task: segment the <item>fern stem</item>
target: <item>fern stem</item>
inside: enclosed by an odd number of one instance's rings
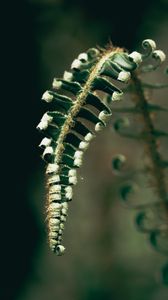
[[[135,93],[133,97],[133,100],[136,104],[136,108],[139,109],[144,125],[144,139],[147,147],[147,151],[151,161],[152,167],[152,175],[155,181],[156,186],[156,190],[159,198],[161,199],[165,206],[167,211],[168,211],[168,202],[166,185],[164,171],[162,167],[162,159],[160,154],[158,148],[157,138],[155,134],[155,130],[150,112],[147,108],[148,106],[148,102],[146,97],[142,86],[142,82],[137,73],[138,72],[133,72],[132,75],[132,82],[135,88]]]

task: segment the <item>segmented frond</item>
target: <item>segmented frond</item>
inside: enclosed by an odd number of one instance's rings
[[[149,203],[149,199],[146,199],[146,203],[137,205],[135,199],[130,206],[129,196],[134,192],[134,197],[136,197],[137,191],[137,185],[135,185],[135,179],[133,179],[133,183],[125,184],[122,187],[120,191],[121,197],[127,205],[139,210],[136,216],[136,223],[139,230],[148,234],[151,245],[158,251],[168,256],[168,199],[167,180],[165,170],[167,168],[168,164],[162,157],[160,150],[160,146],[161,138],[164,138],[168,136],[167,131],[157,129],[155,118],[156,113],[160,113],[167,112],[167,109],[159,105],[152,104],[150,98],[147,93],[147,89],[155,89],[168,87],[166,84],[151,84],[143,82],[143,72],[150,72],[156,69],[165,59],[165,54],[160,50],[155,50],[156,46],[154,43],[151,43],[152,50],[149,56],[155,58],[158,64],[152,65],[153,64],[144,65],[138,70],[132,73],[132,77],[128,89],[133,103],[133,107],[127,107],[115,108],[114,111],[120,114],[119,119],[114,122],[114,128],[120,135],[124,137],[137,139],[144,143],[145,151],[148,161],[144,160],[143,171],[144,174],[149,177],[151,187],[154,192],[153,197],[155,200]],[[135,114],[139,116],[137,120],[140,120],[142,124],[142,128],[138,132],[129,126],[129,120],[120,116],[125,113],[130,114]],[[121,169],[126,159],[123,155],[120,154],[113,158],[112,165],[115,171]],[[166,283],[167,279],[165,279],[168,273],[168,263],[163,269],[162,280]],[[139,169],[137,173],[140,173]]]
[[[93,48],[84,53],[81,53],[73,62],[71,66],[71,71],[65,71],[62,78],[54,78],[52,89],[43,94],[42,98],[46,103],[51,103],[54,108],[45,113],[37,127],[40,130],[47,136],[42,141],[40,145],[44,150],[42,157],[48,164],[46,169],[48,190],[48,194],[47,215],[49,231],[49,242],[51,250],[58,255],[63,255],[65,248],[61,243],[63,230],[68,208],[68,202],[72,200],[73,192],[72,186],[77,183],[77,178],[76,169],[82,165],[83,155],[89,145],[91,140],[95,137],[95,133],[103,129],[106,125],[106,123],[111,115],[111,110],[98,95],[97,90],[106,93],[110,99],[109,103],[121,99],[123,92],[111,82],[111,79],[122,82],[127,83],[131,76],[131,74],[139,65],[146,56],[146,54],[141,54],[137,52],[128,53],[122,49],[118,48],[110,48],[106,50],[100,50]],[[152,52],[153,55],[162,57],[163,53],[153,52],[154,42],[146,39],[143,43],[144,48],[147,48],[147,55]],[[73,96],[63,95],[67,92]]]

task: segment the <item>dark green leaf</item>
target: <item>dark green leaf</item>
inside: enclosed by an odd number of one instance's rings
[[[111,109],[105,105],[99,97],[91,93],[89,93],[86,99],[86,104],[92,105],[94,107],[100,111],[104,111],[102,110],[109,112],[107,113],[111,114]]]
[[[127,53],[117,53],[113,55],[111,59],[113,62],[117,64],[121,67],[126,71],[134,71],[132,70],[136,69],[137,65],[130,59]]]

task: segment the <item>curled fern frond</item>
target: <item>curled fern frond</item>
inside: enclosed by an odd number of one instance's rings
[[[167,131],[157,129],[155,123],[155,117],[158,112],[162,113],[167,112],[167,109],[159,105],[153,104],[149,101],[149,97],[146,92],[147,89],[159,89],[168,87],[168,84],[145,84],[141,78],[142,72],[149,72],[156,69],[165,59],[165,54],[160,50],[156,50],[156,43],[146,40],[150,45],[148,54],[143,56],[145,63],[149,62],[145,59],[154,59],[157,64],[149,65],[143,65],[137,70],[133,71],[128,92],[129,90],[134,106],[117,108],[112,110],[121,114],[135,114],[140,117],[136,119],[141,121],[142,126],[139,132],[135,132],[135,129],[130,126],[128,118],[119,116],[119,119],[114,122],[114,128],[116,132],[125,137],[137,139],[144,143],[145,151],[148,158],[148,163],[144,160],[144,172],[152,181],[152,188],[154,192],[154,196],[156,200],[151,203],[145,203],[141,205],[132,204],[130,200],[130,207],[140,210],[136,216],[136,224],[139,230],[148,234],[151,245],[158,251],[164,254],[168,255],[168,207],[168,201],[167,180],[164,172],[168,165],[166,161],[162,158],[159,147],[161,138],[167,138],[168,134]],[[133,191],[134,193],[134,197],[136,197],[135,192],[140,193],[140,191],[136,191],[134,187],[134,182],[132,183],[123,185],[120,192],[123,201],[129,203],[129,198]],[[146,47],[146,43],[143,45]]]
[[[67,217],[68,203],[72,200],[73,192],[72,186],[77,183],[77,176],[76,169],[82,165],[84,152],[88,147],[91,140],[95,137],[95,133],[103,129],[111,115],[110,103],[121,99],[123,94],[122,90],[113,83],[110,79],[125,83],[130,80],[132,74],[143,61],[147,57],[151,55],[156,59],[163,60],[163,54],[155,50],[155,43],[151,40],[144,40],[143,45],[146,51],[143,55],[135,51],[130,54],[120,48],[109,47],[108,49],[99,49],[93,48],[84,53],[82,53],[72,62],[71,71],[65,71],[62,78],[55,78],[53,82],[52,89],[45,92],[41,99],[51,105],[51,110],[45,113],[37,127],[41,131],[47,136],[40,142],[40,147],[45,148],[42,157],[47,163],[46,173],[47,175],[48,199],[47,206],[47,216],[49,232],[49,243],[51,250],[58,255],[62,255],[65,249],[61,242],[65,222]],[[100,91],[108,95],[108,104],[96,93]]]

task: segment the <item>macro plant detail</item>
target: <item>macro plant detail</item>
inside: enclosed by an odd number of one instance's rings
[[[111,104],[115,101],[121,100],[124,91],[133,90],[135,108],[130,110],[133,113],[141,113],[145,126],[140,138],[145,139],[148,147],[148,151],[152,164],[146,169],[153,174],[156,181],[157,193],[163,206],[167,208],[167,194],[163,171],[166,162],[162,161],[158,151],[157,138],[165,134],[155,130],[150,115],[152,111],[163,110],[159,107],[148,103],[143,92],[142,84],[139,78],[138,71],[142,65],[141,69],[145,72],[156,68],[156,66],[143,66],[143,63],[151,57],[159,64],[165,60],[165,54],[160,50],[156,50],[156,46],[154,41],[148,39],[143,41],[144,54],[135,51],[129,54],[125,49],[109,46],[105,49],[99,48],[91,48],[87,52],[79,54],[78,58],[73,61],[71,67],[71,71],[65,71],[62,78],[56,78],[53,80],[52,89],[45,92],[42,97],[42,100],[48,103],[50,110],[45,113],[37,127],[40,131],[46,135],[41,142],[40,147],[45,150],[42,155],[43,159],[47,162],[47,166],[46,170],[48,195],[47,204],[47,217],[49,233],[49,244],[52,251],[58,255],[62,255],[66,249],[62,244],[62,237],[68,209],[69,202],[72,200],[73,191],[72,186],[77,183],[77,169],[82,165],[84,152],[88,147],[91,140],[95,137],[95,133],[98,132],[104,128],[111,115]],[[120,155],[112,161],[114,168],[121,166],[125,159],[124,155]],[[121,134],[120,128],[125,124],[125,120],[121,119],[114,124],[115,129]],[[122,90],[114,84],[114,81],[125,83],[131,82]],[[122,113],[129,110],[129,108],[121,108],[119,112]],[[129,191],[125,188],[124,196]]]
[[[135,222],[139,231],[147,234],[150,243],[155,250],[167,256],[168,254],[168,202],[166,170],[168,165],[167,160],[163,156],[162,151],[160,150],[163,139],[167,138],[168,134],[167,131],[157,128],[158,125],[156,121],[158,115],[161,115],[168,112],[168,109],[158,104],[152,103],[152,92],[168,87],[168,85],[159,83],[152,84],[144,82],[144,75],[157,69],[161,62],[165,60],[165,56],[159,49],[160,57],[160,62],[158,59],[158,63],[153,64],[153,62],[143,64],[133,73],[130,81],[125,91],[127,92],[131,101],[132,105],[116,107],[112,110],[119,116],[113,124],[113,128],[121,137],[136,140],[144,150],[141,169],[136,170],[132,170],[133,174],[134,174],[132,179],[125,182],[120,189],[120,196],[124,204],[129,208],[137,210]],[[112,168],[116,174],[124,174],[124,166],[126,162],[126,158],[123,154],[119,154],[112,158]],[[145,186],[152,191],[152,197],[143,195],[144,196],[137,197],[141,192],[141,190],[137,183],[138,177],[142,173],[146,178]],[[168,264],[165,264],[162,270],[162,281],[166,284],[168,284]],[[133,121],[139,124],[140,130],[133,126],[128,119],[132,116]],[[155,56],[154,52],[151,52],[148,58]],[[136,152],[132,154],[136,156]]]

